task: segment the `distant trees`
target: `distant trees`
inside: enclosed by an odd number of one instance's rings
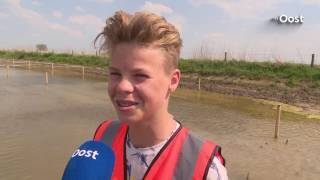
[[[42,52],[43,51],[47,51],[48,49],[46,44],[37,44],[36,46],[36,50]]]

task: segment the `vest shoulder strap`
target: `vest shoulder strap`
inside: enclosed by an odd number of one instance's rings
[[[107,120],[101,123],[96,130],[94,134],[93,140],[100,140],[102,135],[107,127],[111,122],[110,118],[109,120]]]
[[[104,122],[100,125],[96,131],[94,138],[94,140],[101,141],[110,146],[115,154],[115,163],[113,172],[112,177],[111,179],[115,180],[119,180],[126,179],[125,166],[125,138],[127,133],[128,125],[117,120],[115,121],[109,120]]]
[[[111,147],[115,138],[117,134],[118,129],[120,128],[121,122],[119,121],[112,121],[111,119],[106,121],[105,121],[102,123],[100,125],[97,129],[94,136],[94,140],[97,140],[102,141]]]
[[[185,180],[192,179],[205,179],[207,175],[208,171],[209,168],[215,155],[216,147],[218,147],[215,143],[208,141],[204,141],[198,137],[198,136],[191,132],[189,132],[187,137],[186,138],[181,151],[176,167],[174,174],[174,178],[178,180],[179,179],[187,179]]]

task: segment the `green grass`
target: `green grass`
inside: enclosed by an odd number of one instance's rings
[[[180,68],[182,72],[189,73],[197,73],[202,76],[222,76],[241,77],[245,77],[249,79],[256,80],[264,79],[275,80],[283,79],[287,80],[287,85],[292,86],[297,86],[302,81],[312,82],[317,85],[314,86],[317,87],[320,82],[320,67],[316,65],[313,69],[309,65],[288,63],[279,64],[268,62],[258,62],[236,61],[237,60],[228,61],[212,60],[214,61],[206,60],[202,61],[188,60],[181,60],[180,64]]]
[[[195,73],[201,76],[221,76],[238,77],[242,79],[258,80],[265,79],[271,80],[279,82],[283,79],[289,87],[297,86],[302,82],[311,82],[311,88],[318,88],[320,85],[320,67],[316,65],[313,69],[308,65],[288,63],[279,64],[268,62],[254,62],[230,60],[231,61],[211,60],[203,60],[181,59],[179,66],[183,73]],[[58,63],[81,64],[79,65],[92,66],[105,67],[109,65],[110,59],[105,57],[101,57],[84,55],[59,54],[49,53],[26,52],[22,51],[0,51],[0,58],[9,58],[40,61]]]
[[[32,52],[16,51],[1,51],[0,49],[0,57],[3,58],[11,58],[25,60],[30,60],[48,62],[61,63],[76,64],[88,66],[107,67],[110,61],[109,59],[105,57],[101,57],[84,55],[77,55],[65,54],[45,53]]]

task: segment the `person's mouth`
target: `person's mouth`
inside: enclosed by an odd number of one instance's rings
[[[139,103],[135,101],[129,100],[117,100],[115,101],[117,106],[120,111],[127,111],[131,110],[136,107]]]

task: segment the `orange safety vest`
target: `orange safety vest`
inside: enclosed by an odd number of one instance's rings
[[[206,179],[208,171],[214,157],[215,155],[221,162],[224,166],[224,160],[221,154],[221,148],[214,143],[209,141],[204,141],[185,128],[180,126],[178,130],[174,133],[152,161],[143,178],[145,180],[166,180],[173,179],[182,180],[193,179],[195,180]],[[94,140],[100,140],[104,142],[112,148],[115,154],[115,163],[112,180],[123,180],[127,179],[126,174],[126,144],[125,144],[128,131],[128,125],[119,121],[108,120],[102,123],[98,128],[94,136]]]

